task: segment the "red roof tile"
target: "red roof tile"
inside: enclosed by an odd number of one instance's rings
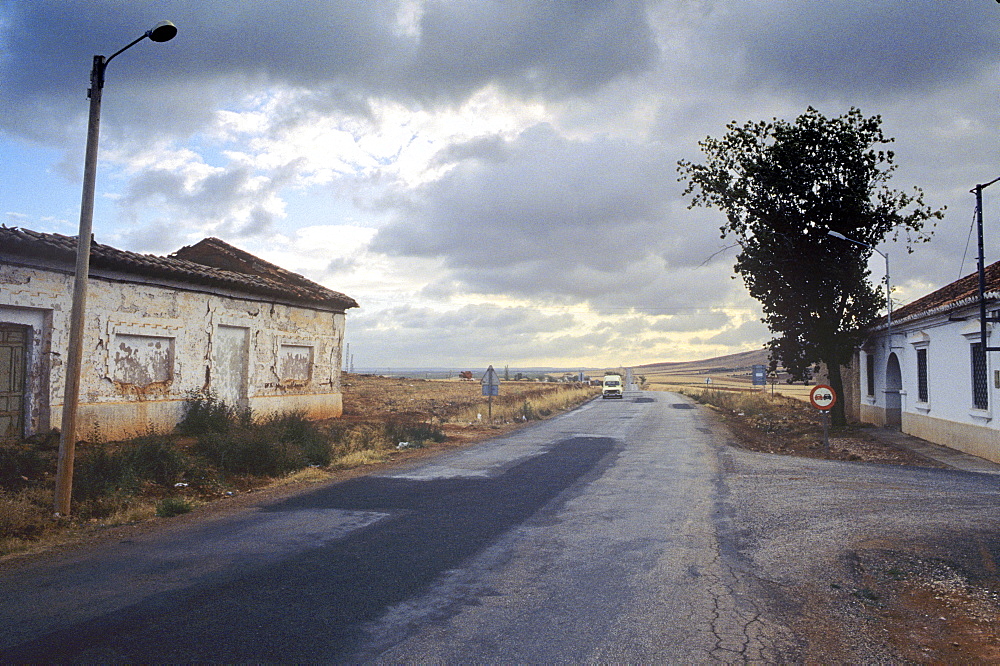
[[[978,299],[979,288],[978,275],[977,271],[893,311],[893,317],[894,323],[923,315],[946,310],[950,308],[969,304]],[[985,294],[1000,292],[1000,261],[987,267],[984,272],[985,276]]]

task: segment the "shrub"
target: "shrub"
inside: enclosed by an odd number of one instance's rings
[[[531,402],[527,399],[525,399],[521,407],[520,420],[525,421],[534,420],[538,418],[535,410]]]
[[[192,503],[182,498],[172,497],[164,498],[157,506],[156,511],[156,516],[167,518],[189,513],[194,508]]]
[[[253,426],[253,413],[249,408],[243,409],[228,405],[219,399],[213,391],[193,391],[188,393],[185,402],[184,416],[178,425],[177,430],[182,433],[195,435],[200,433],[211,432],[223,433],[239,427],[247,428]]]
[[[187,456],[180,450],[165,436],[151,434],[133,441],[127,454],[134,476],[141,481],[149,481],[162,486],[171,486],[184,476],[191,466]]]
[[[74,464],[73,491],[74,498],[82,502],[118,494],[135,492],[139,485],[139,480],[127,451],[113,450],[107,445],[99,445],[94,448],[85,451]]]
[[[316,423],[307,419],[304,412],[290,412],[271,416],[257,426],[262,430],[271,432],[276,440],[283,442],[299,450],[306,464],[325,466],[331,463],[332,457],[331,443],[328,436],[322,432]]]
[[[52,496],[48,489],[39,488],[26,490],[16,493],[7,493],[0,491],[0,538],[9,539],[29,540],[36,539],[44,533],[50,525],[51,505]]]
[[[51,465],[51,461],[41,454],[37,450],[16,445],[0,446],[0,488],[15,491],[24,487],[34,480],[42,477]]]
[[[228,433],[206,433],[198,438],[196,450],[218,469],[229,474],[259,476],[277,476],[306,466],[306,460],[300,449],[285,442],[275,440],[270,432],[260,429],[249,429]]]
[[[386,434],[390,444],[394,446],[400,442],[413,442],[417,443],[429,441],[440,442],[444,441],[445,437],[443,430],[438,426],[426,423],[411,423],[391,422],[386,425]]]
[[[163,486],[172,486],[190,469],[191,464],[186,455],[174,446],[167,437],[153,434],[149,434],[115,446],[100,445],[87,451],[74,466],[74,497],[83,501],[116,494],[132,494],[144,483],[148,482]]]

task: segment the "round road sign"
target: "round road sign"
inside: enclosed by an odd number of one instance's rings
[[[820,410],[828,410],[832,408],[836,402],[836,395],[832,387],[825,385],[816,385],[810,392],[810,401],[812,406]]]

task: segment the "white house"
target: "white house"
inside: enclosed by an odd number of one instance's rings
[[[848,415],[863,422],[898,428],[908,434],[1000,463],[1000,352],[984,352],[981,343],[978,279],[976,272],[894,311],[890,330],[885,320],[871,330],[869,339],[858,354],[852,375],[857,378],[855,412]],[[987,267],[985,289],[988,319],[996,317],[1000,306],[1000,266],[1000,262]],[[987,347],[1000,346],[1000,334],[994,331],[996,324],[987,323]]]
[[[81,439],[97,434],[110,438],[172,428],[182,416],[184,400],[191,391],[211,390],[229,404],[261,412],[300,411],[317,418],[339,416],[342,412],[340,373],[346,309],[358,306],[354,300],[211,237],[166,257],[133,253],[94,243],[85,323],[78,428]],[[61,423],[76,244],[76,238],[0,226],[0,438],[47,432]]]

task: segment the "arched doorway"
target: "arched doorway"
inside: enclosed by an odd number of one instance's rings
[[[885,427],[901,429],[902,421],[902,406],[901,397],[902,381],[899,361],[895,353],[890,353],[886,367],[885,399],[886,417]]]

